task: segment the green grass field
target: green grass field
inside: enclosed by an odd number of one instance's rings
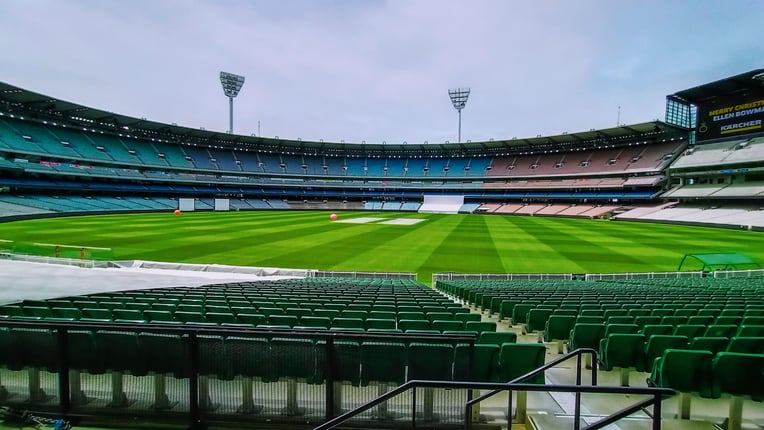
[[[707,252],[740,252],[764,264],[764,234],[755,232],[614,221],[490,215],[447,215],[400,213],[340,212],[340,221],[360,217],[399,218],[423,218],[427,220],[414,225],[355,224],[330,221],[328,212],[274,212],[185,213],[178,217],[168,213],[146,214],[123,214],[30,220],[0,224],[0,239],[13,240],[16,245],[37,242],[67,245],[112,248],[99,256],[117,260],[126,259],[352,271],[417,272],[420,280],[429,282],[433,272],[482,273],[577,273],[675,271],[684,254]]]

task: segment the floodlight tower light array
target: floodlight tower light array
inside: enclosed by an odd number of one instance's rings
[[[237,96],[245,81],[245,77],[221,71],[220,74],[220,80],[225,94],[229,99],[229,133],[233,134],[233,99]]]
[[[454,89],[448,89],[449,96],[454,107],[457,111],[459,120],[458,127],[458,142],[461,143],[461,111],[465,106],[470,94],[470,88],[458,88]]]

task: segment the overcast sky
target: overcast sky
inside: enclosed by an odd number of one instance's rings
[[[472,92],[462,115],[462,140],[481,140],[548,135],[610,127],[620,123],[635,123],[663,119],[666,94],[764,66],[764,1],[750,0],[523,0],[387,0],[214,0],[1,0],[0,5],[0,80],[23,88],[87,106],[163,122],[222,131],[228,129],[228,103],[219,83],[220,70],[245,75],[246,82],[234,104],[234,130],[241,134],[257,133],[259,121],[262,136],[296,139],[378,143],[457,141],[457,115],[448,98],[449,87],[470,87]]]

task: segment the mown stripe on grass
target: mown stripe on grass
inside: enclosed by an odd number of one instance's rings
[[[503,271],[501,259],[492,243],[484,217],[480,216],[458,215],[449,215],[446,219],[453,221],[446,235],[439,235],[440,243],[422,264],[419,269],[419,273],[451,272],[466,273],[494,273]]]
[[[265,265],[272,265],[279,264],[285,261],[302,265],[293,267],[302,267],[322,269],[363,271],[368,270],[380,270],[380,266],[390,271],[403,271],[385,257],[394,254],[400,243],[401,235],[405,232],[416,235],[417,230],[427,227],[428,221],[410,226],[390,225],[373,223],[365,224],[348,224],[336,223],[332,224],[330,229],[317,232],[313,235],[301,237],[298,243],[289,243],[289,252],[279,253],[268,259],[258,260],[258,264]],[[361,255],[365,255],[365,259],[359,260],[355,258]]]

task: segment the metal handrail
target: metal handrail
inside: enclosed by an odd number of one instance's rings
[[[596,363],[597,352],[593,349],[589,348],[579,348],[540,367],[532,371],[518,377],[506,383],[507,384],[511,384],[518,383],[538,375],[549,369],[574,357],[578,358],[584,354],[592,354],[592,362]],[[496,389],[467,402],[468,407],[472,405],[488,398],[505,390],[503,389]],[[597,386],[597,374],[596,365],[592,369],[592,386]],[[580,369],[580,362],[577,371],[577,381],[576,385],[580,385],[581,367]]]
[[[660,420],[659,405],[662,398],[676,394],[673,390],[662,388],[651,388],[612,386],[553,385],[528,384],[516,383],[509,384],[504,383],[412,380],[353,410],[345,413],[314,428],[314,430],[327,430],[337,427],[351,418],[407,390],[422,387],[450,389],[469,389],[508,390],[538,392],[553,392],[591,394],[615,394],[648,395],[653,397],[613,414],[600,421],[585,428],[585,430],[595,430],[601,428],[642,408],[646,405],[656,404],[656,411],[653,415],[653,430],[660,430]],[[465,422],[469,422],[470,417],[465,415]],[[580,419],[580,412],[575,418]]]
[[[597,353],[594,349],[588,348],[579,348],[542,366],[532,371],[518,377],[506,383],[511,384],[519,383],[533,377],[543,373],[547,370],[574,357],[577,359],[576,372],[576,386],[581,386],[581,357],[585,354],[591,354],[592,358],[592,367],[591,386],[597,386]],[[465,416],[471,416],[473,405],[506,390],[493,390],[474,399],[469,399],[465,405]],[[580,416],[581,398],[580,393],[576,391],[575,400],[575,416]],[[509,407],[508,416],[511,416],[512,390],[508,390],[509,392],[508,409]],[[580,424],[578,420],[574,423],[574,430],[579,430]],[[467,420],[465,423],[467,429],[471,428],[471,422]]]

